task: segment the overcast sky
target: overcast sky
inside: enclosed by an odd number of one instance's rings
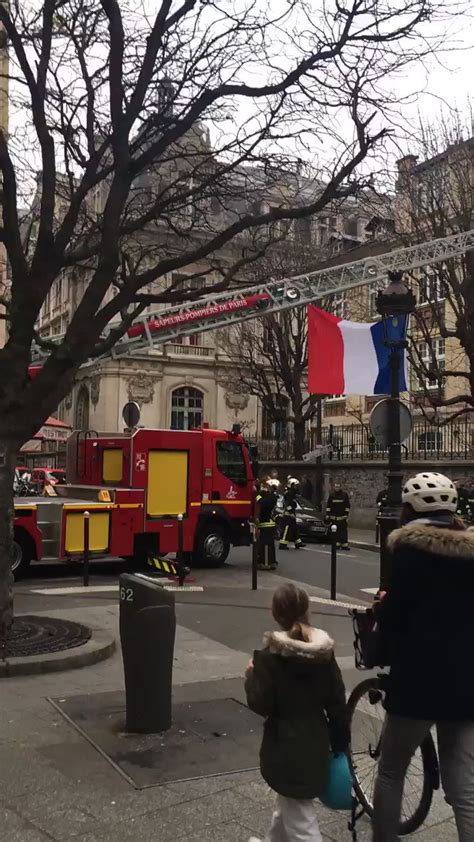
[[[395,166],[395,159],[414,148],[415,140],[409,140],[410,128],[414,133],[419,125],[420,118],[435,122],[443,111],[447,116],[449,109],[456,108],[463,116],[463,122],[469,127],[469,111],[472,104],[472,82],[474,66],[474,19],[466,13],[463,17],[450,18],[452,5],[449,1],[446,5],[446,21],[425,25],[430,30],[434,25],[436,35],[443,32],[446,50],[420,63],[410,65],[394,79],[386,79],[387,90],[404,100],[392,111],[392,127],[395,135],[386,148],[386,162],[391,172],[391,182]],[[319,135],[305,156],[309,163],[322,166],[331,160],[333,141],[330,134],[333,125],[338,127],[339,146],[344,146],[353,135],[353,126],[347,114],[333,115],[327,139],[324,134],[324,126],[318,126]],[[10,116],[10,132],[15,136],[15,130],[24,124],[24,112],[12,105]],[[139,4],[143,3],[149,13],[154,13],[161,0],[136,0]],[[313,20],[317,23],[322,0],[311,0],[311,5],[314,10]],[[254,109],[253,104],[247,101],[242,104],[242,116],[247,117]],[[33,153],[38,144],[34,143],[29,152],[30,165],[34,160],[33,169],[40,165]],[[235,122],[231,119],[226,129],[232,135],[235,131]],[[285,0],[271,0],[272,13],[275,14],[275,5],[285,3]],[[386,125],[387,113],[379,118],[381,125]],[[254,70],[258,76],[258,54],[255,58]],[[268,0],[256,0],[255,5],[266,4]],[[210,124],[211,133],[216,132],[216,126]],[[11,91],[16,90],[14,81],[11,86]],[[315,161],[311,161],[311,151],[315,156]],[[217,0],[215,8],[223,1]],[[21,138],[22,154],[24,149]],[[241,0],[232,0],[238,4]],[[266,73],[262,67],[262,76]]]

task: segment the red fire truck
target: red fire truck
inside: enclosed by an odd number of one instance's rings
[[[248,545],[252,542],[249,521],[253,514],[254,500],[254,475],[249,451],[240,433],[239,424],[235,426],[228,432],[206,428],[190,431],[138,429],[120,434],[72,433],[67,446],[67,484],[54,487],[58,496],[42,498],[20,498],[15,501],[14,537],[15,541],[14,576],[22,576],[31,561],[48,559],[73,560],[84,553],[84,512],[89,511],[89,546],[91,554],[115,556],[132,559],[140,565],[150,556],[176,552],[178,547],[178,515],[183,514],[183,550],[193,565],[221,566],[224,562],[232,545]]]

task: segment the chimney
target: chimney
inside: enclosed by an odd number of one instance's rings
[[[409,184],[410,178],[417,164],[418,157],[412,154],[408,154],[397,161],[398,177],[396,184],[396,190],[399,191],[407,188]]]
[[[173,106],[175,91],[173,83],[170,77],[166,76],[159,82],[158,91],[158,108],[160,115],[168,117],[173,116]]]

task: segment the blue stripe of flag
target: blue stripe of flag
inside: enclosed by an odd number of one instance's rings
[[[390,394],[391,389],[390,384],[390,367],[389,358],[391,349],[385,345],[383,321],[380,321],[371,326],[372,338],[376,353],[379,371],[374,388],[374,394]],[[391,342],[400,341],[403,337],[405,333],[405,325],[407,316],[402,316],[387,320],[388,332],[388,337]],[[405,348],[398,351],[400,358],[399,381],[399,391],[407,391],[407,386],[405,374]]]

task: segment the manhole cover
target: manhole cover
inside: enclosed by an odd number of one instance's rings
[[[8,633],[5,648],[1,650],[2,657],[22,657],[56,652],[81,646],[91,638],[91,630],[80,624],[70,621],[57,618],[51,618],[39,616],[25,616],[16,617],[11,628]]]

